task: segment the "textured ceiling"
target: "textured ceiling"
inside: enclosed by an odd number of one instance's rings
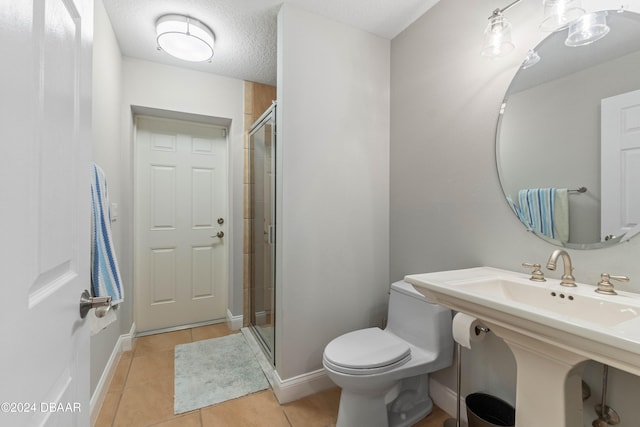
[[[279,0],[103,0],[106,9],[111,21],[123,55],[166,64],[178,66],[244,80],[276,85],[276,21],[278,10],[283,2]],[[286,3],[391,40],[435,4],[439,0],[287,0]],[[184,14],[200,20],[212,29],[216,38],[215,55],[210,63],[188,63],[173,58],[156,48],[155,33],[155,21],[161,16],[169,13]]]

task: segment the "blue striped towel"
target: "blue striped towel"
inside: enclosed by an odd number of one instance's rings
[[[92,204],[92,235],[91,258],[91,274],[93,295],[98,297],[111,296],[113,305],[123,302],[123,294],[121,278],[112,242],[111,225],[106,177],[102,169],[94,163],[91,186]]]
[[[568,241],[568,208],[567,189],[543,188],[537,188],[535,189],[524,189],[519,191],[518,195],[519,209],[516,211],[520,219],[528,228],[537,233],[562,242]]]

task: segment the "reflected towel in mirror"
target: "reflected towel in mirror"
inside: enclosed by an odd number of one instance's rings
[[[512,205],[521,221],[532,231],[543,236],[566,243],[569,239],[569,215],[568,192],[566,188],[559,189],[553,188],[521,189],[518,194],[518,206]]]

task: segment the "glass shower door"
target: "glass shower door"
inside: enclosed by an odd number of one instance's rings
[[[250,203],[252,215],[251,228],[250,285],[249,289],[250,311],[250,326],[270,360],[274,364],[275,334],[275,264],[276,193],[276,162],[275,103],[261,117],[254,125],[250,131]]]

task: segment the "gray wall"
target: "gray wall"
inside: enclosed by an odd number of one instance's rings
[[[322,352],[328,342],[342,333],[380,323],[385,314],[388,287],[389,149],[389,41],[284,4],[278,16],[278,147],[280,160],[277,240],[276,367],[280,378],[287,379],[322,368]]]
[[[94,161],[101,166],[107,176],[110,201],[118,203],[121,208],[125,208],[122,188],[126,170],[121,168],[121,158],[119,124],[121,104],[121,54],[102,1],[95,1],[93,65],[93,138],[92,145]],[[126,241],[122,218],[112,223],[112,232],[115,251],[119,264],[124,286],[125,302],[119,306],[117,321],[113,323],[96,335],[91,337],[90,390],[93,394],[120,335],[128,333],[132,322],[132,304],[130,282],[130,264],[127,257]]]
[[[397,280],[408,274],[485,265],[520,271],[522,261],[544,263],[555,248],[525,231],[504,200],[496,171],[494,145],[496,124],[501,101],[508,86],[527,50],[537,44],[544,35],[537,30],[542,11],[539,2],[523,2],[508,12],[508,17],[514,24],[513,37],[517,47],[509,57],[491,61],[480,56],[483,29],[492,10],[506,5],[500,1],[478,2],[447,0],[439,3],[391,42],[390,280]],[[498,338],[490,337],[472,350],[463,352],[463,394],[484,389],[512,403],[515,399],[515,364],[509,350]],[[621,289],[639,292],[640,274],[640,238],[613,248],[587,251],[570,251],[575,267],[574,275],[580,282],[596,284],[602,271],[632,276],[632,283],[620,285]],[[610,378],[609,404],[622,414],[623,425],[632,426],[640,417],[635,397],[640,386],[639,378],[614,370]],[[595,416],[591,407],[599,398],[601,366],[591,363],[584,375],[594,394],[585,410],[585,425],[590,425]],[[455,371],[451,368],[433,375],[436,379],[455,391]],[[549,277],[559,277],[557,272],[548,272]],[[572,160],[580,162],[579,153]]]

